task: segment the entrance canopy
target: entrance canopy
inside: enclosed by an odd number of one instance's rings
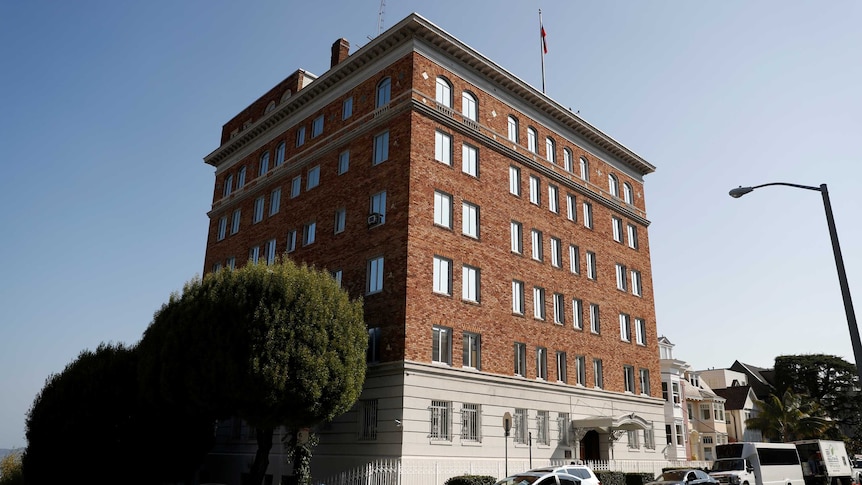
[[[572,428],[591,429],[595,429],[603,432],[622,431],[644,430],[652,428],[651,423],[634,413],[614,417],[610,416],[596,416],[572,420]]]

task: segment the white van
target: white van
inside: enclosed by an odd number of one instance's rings
[[[817,440],[794,441],[800,458],[806,485],[850,485],[852,479],[852,465],[846,451],[844,441]]]
[[[799,458],[795,445],[786,443],[741,442],[716,446],[716,458],[710,475],[723,484],[736,485],[804,485],[804,480]]]

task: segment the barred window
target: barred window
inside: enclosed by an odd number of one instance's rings
[[[452,405],[451,401],[432,401],[430,409],[430,432],[429,436],[432,440],[443,441],[451,441],[452,437],[451,433]]]
[[[461,439],[465,441],[470,441],[481,442],[481,405],[479,404],[463,403],[461,413]]]
[[[360,422],[361,426],[359,440],[376,440],[377,436],[377,423],[378,399],[372,399],[368,400],[360,400]]]
[[[549,411],[537,411],[536,423],[537,425],[537,440],[538,444],[545,445],[550,445],[549,432]]]
[[[569,413],[559,413],[557,418],[558,436],[559,443],[562,445],[567,446],[570,444],[569,431],[569,424],[570,420]]]
[[[515,410],[513,418],[513,434],[515,443],[526,444],[527,442],[527,409],[519,408]]]

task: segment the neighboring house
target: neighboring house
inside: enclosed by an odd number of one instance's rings
[[[729,369],[711,369],[703,371],[699,371],[700,379],[708,384],[716,394],[726,399],[725,406],[725,412],[729,442],[748,441],[762,441],[761,431],[749,429],[745,424],[747,419],[758,414],[755,402],[757,398],[752,387],[747,384],[748,380],[747,374]]]
[[[673,357],[673,344],[664,336],[660,336],[658,340],[660,356],[662,396],[665,401],[664,407],[666,446],[664,453],[668,460],[687,460],[690,454],[688,450],[688,419],[683,397],[683,383],[686,374],[690,367],[688,363]]]
[[[204,272],[237,267],[250,260],[269,262],[282,255],[330,271],[352,297],[363,297],[369,339],[367,379],[354,409],[313,431],[319,438],[311,468],[316,478],[385,458],[449,464],[454,472],[502,464],[505,453],[513,460],[631,459],[661,461],[665,434],[650,257],[644,179],[655,167],[620,143],[428,20],[413,13],[352,54],[343,38],[332,46],[331,69],[318,77],[299,69],[222,126],[221,145],[204,159],[216,170]],[[225,422],[218,431],[221,455],[208,464],[211,481],[234,483],[250,461],[251,435],[241,422]],[[269,472],[277,484],[285,457],[273,455]],[[503,437],[502,420],[506,412],[514,419],[510,438]]]
[[[737,359],[729,369],[743,374],[747,376],[747,382],[752,388],[758,400],[763,400],[774,392],[774,369],[769,369],[757,367],[749,364],[740,363]]]
[[[689,371],[686,375],[683,385],[690,425],[691,459],[711,461],[715,459],[715,446],[728,443],[728,436],[725,412],[725,399],[714,392],[707,383],[701,380],[697,372]]]

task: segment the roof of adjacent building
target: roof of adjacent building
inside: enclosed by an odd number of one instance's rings
[[[718,395],[726,399],[725,408],[727,410],[739,410],[744,409],[748,396],[751,391],[751,386],[746,385],[744,386],[736,386],[719,389],[714,389],[714,392]]]

